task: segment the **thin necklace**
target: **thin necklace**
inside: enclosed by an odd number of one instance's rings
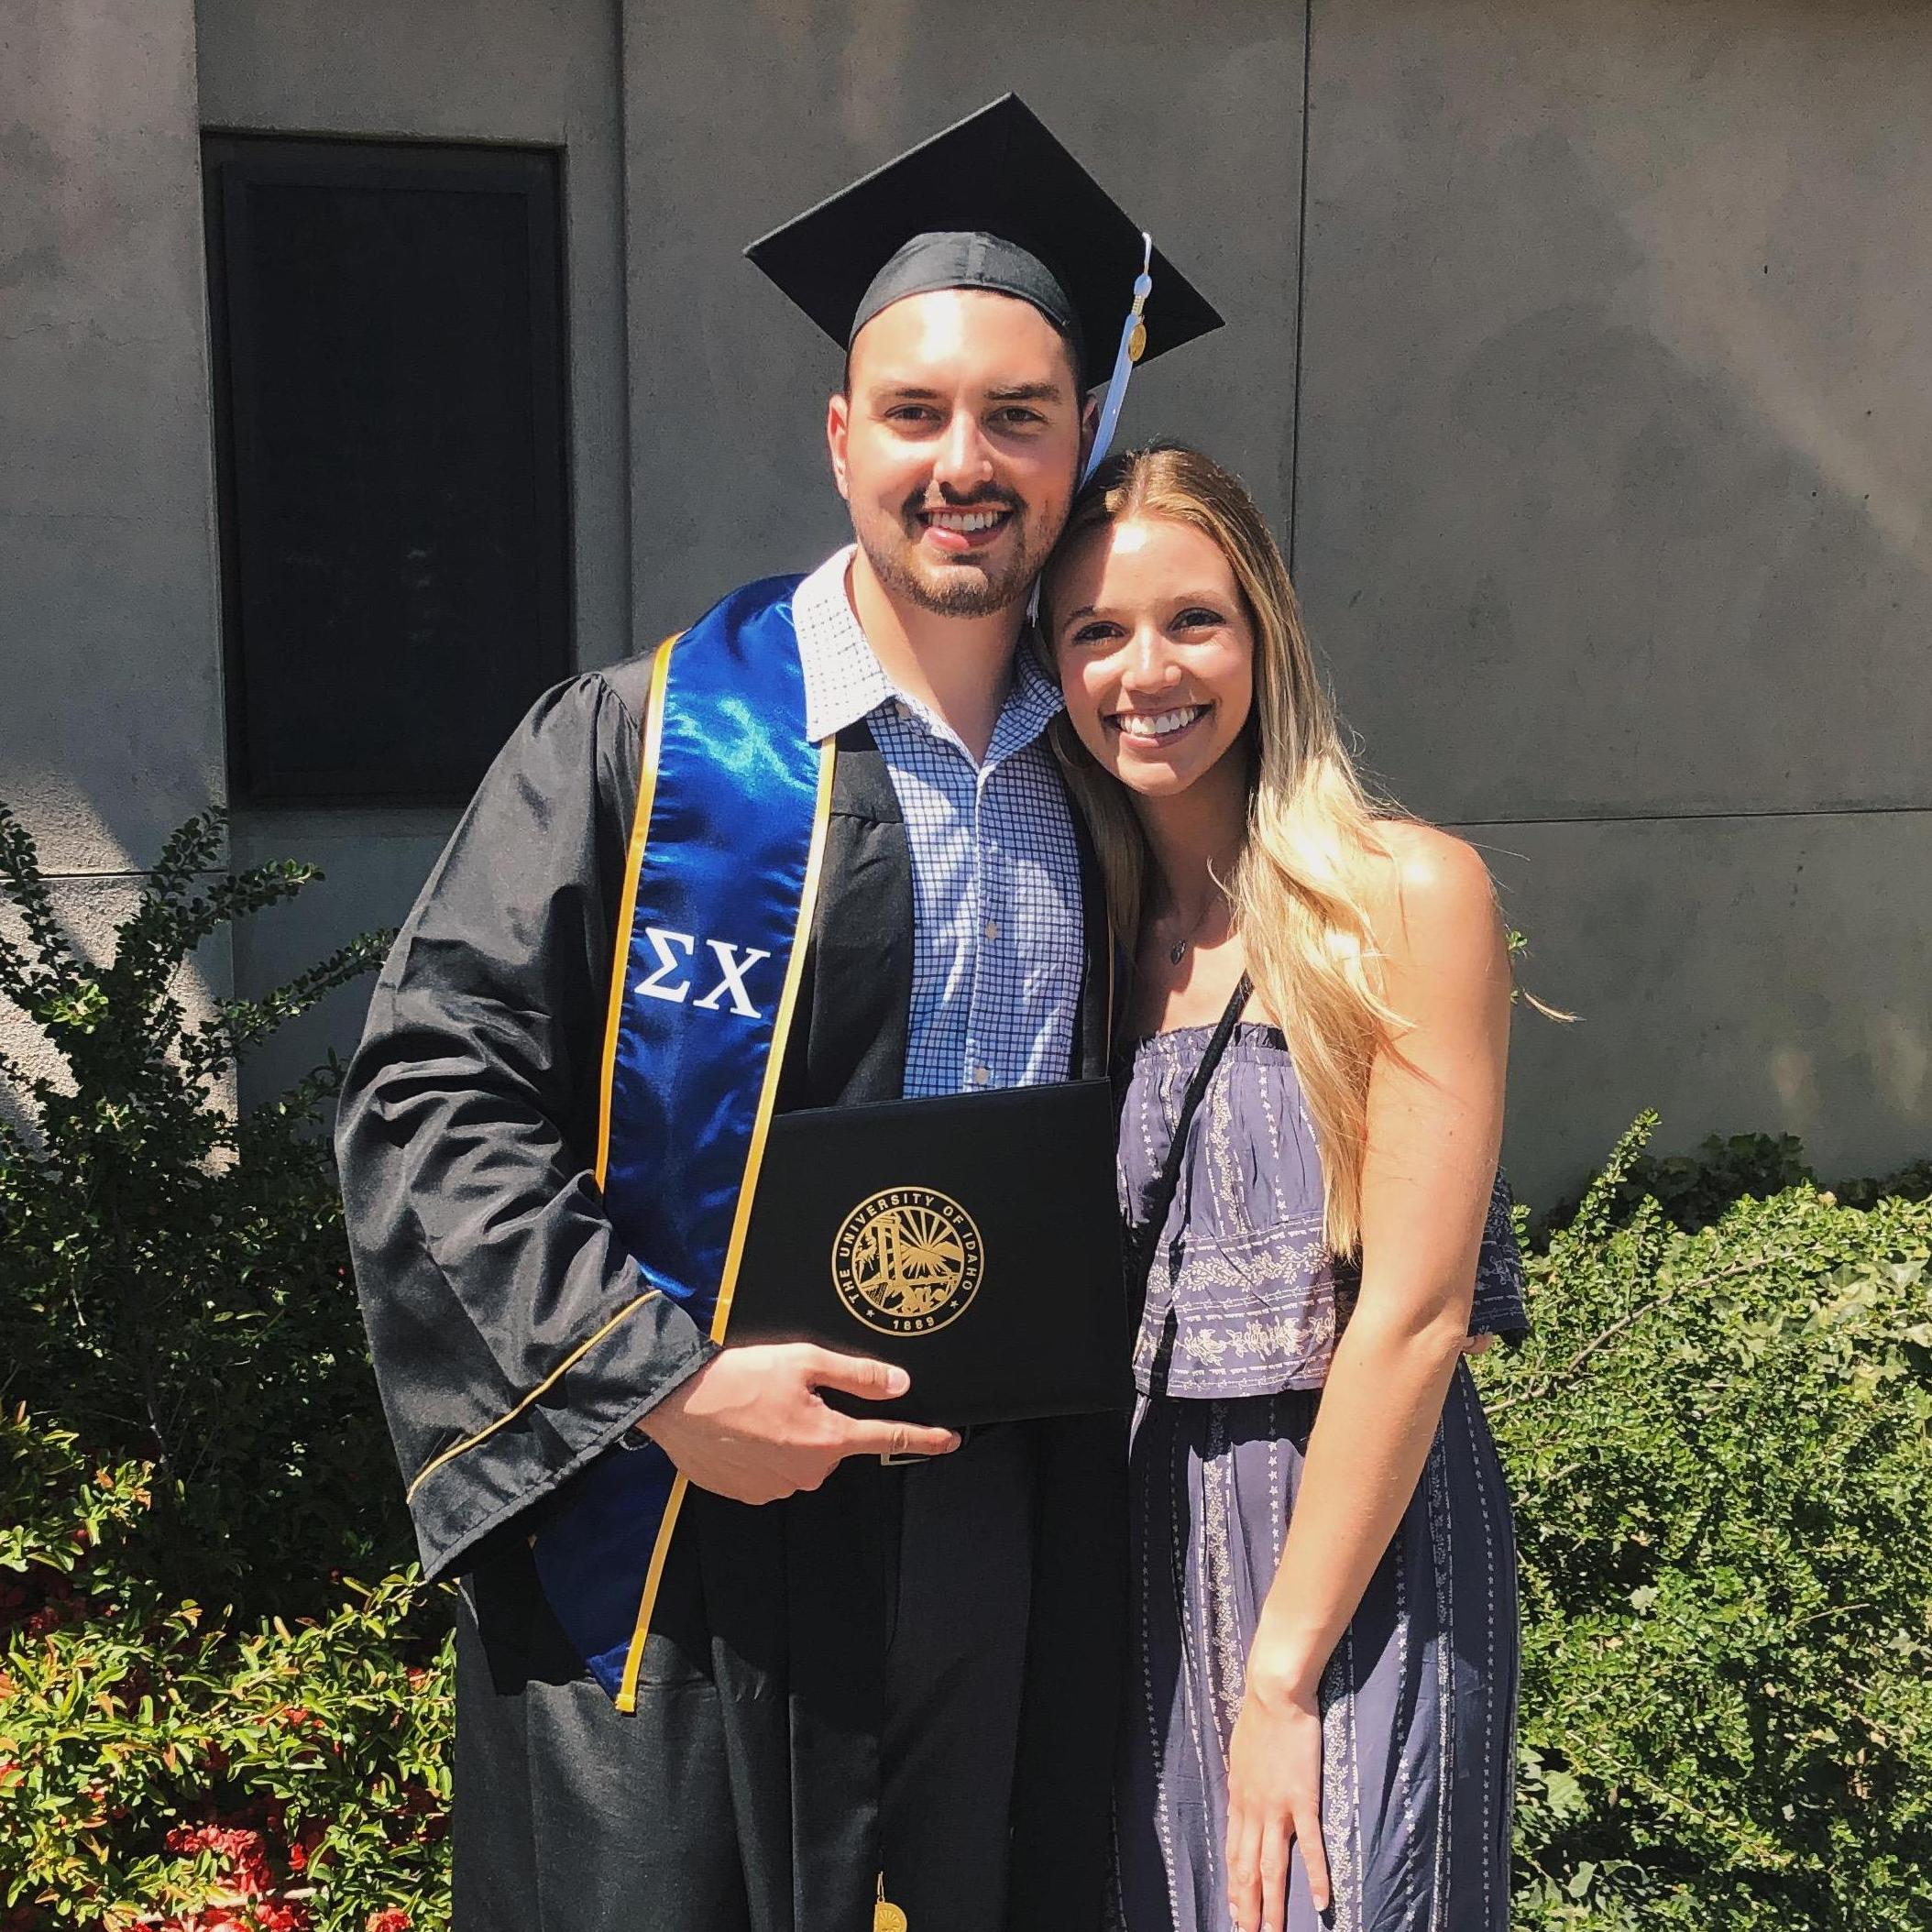
[[[1187,951],[1198,935],[1209,914],[1222,895],[1217,893],[1211,893],[1199,914],[1185,933],[1168,949],[1168,955],[1170,964],[1177,966],[1181,963]]]

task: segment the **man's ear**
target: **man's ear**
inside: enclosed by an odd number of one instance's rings
[[[851,402],[849,393],[835,390],[829,400],[827,423],[827,440],[836,488],[842,499],[850,501],[846,468],[846,454],[850,424]]]
[[[1090,396],[1083,402],[1081,409],[1077,477],[1084,473],[1099,424],[1101,407],[1100,398]]]

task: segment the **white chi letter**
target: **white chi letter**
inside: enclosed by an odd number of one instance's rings
[[[741,1016],[760,1018],[759,1009],[751,1002],[743,983],[743,974],[758,962],[771,957],[768,951],[752,948],[744,949],[741,954],[730,944],[708,939],[706,943],[717,959],[721,977],[719,984],[707,994],[693,1003],[698,1008],[716,1009],[721,996],[730,993],[732,1012]]]

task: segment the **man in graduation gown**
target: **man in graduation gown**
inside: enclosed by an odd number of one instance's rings
[[[851,1932],[905,1923],[920,1932],[1099,1925],[1120,1652],[1123,1431],[1112,1417],[1062,1418],[953,1433],[863,1416],[864,1400],[899,1393],[896,1370],[803,1345],[727,1345],[625,1245],[601,1180],[622,961],[654,659],[575,678],[542,697],[490,770],[409,917],[381,978],[343,1097],[337,1139],[358,1288],[426,1568],[457,1579],[456,1932]],[[829,445],[858,541],[772,599],[796,639],[807,740],[837,747],[790,1031],[774,1049],[779,1111],[1059,1081],[1105,1070],[1108,947],[1091,862],[1042,736],[1059,696],[1020,642],[1029,587],[1062,524],[1095,424],[1090,389],[1145,258],[1137,234],[1010,96],[758,246],[753,258],[849,348],[847,387],[829,404]],[[669,1457],[683,1497],[618,1703],[565,1632],[579,1607],[541,1564],[543,1541],[614,1456]],[[1155,352],[1217,320],[1180,280],[1147,313]],[[752,950],[726,948],[675,996],[746,1002]]]

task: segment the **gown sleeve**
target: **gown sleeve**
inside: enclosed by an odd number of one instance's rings
[[[680,1305],[645,1288],[607,1219],[594,1173],[606,1010],[639,760],[639,720],[608,676],[587,675],[543,697],[494,763],[409,916],[383,970],[341,1100],[335,1138],[355,1272],[377,1377],[426,1570],[439,1576],[467,1568],[481,1540],[542,1502],[709,1358],[713,1347]]]

